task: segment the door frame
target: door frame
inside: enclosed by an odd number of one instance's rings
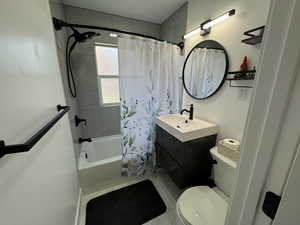
[[[298,193],[299,189],[300,182],[299,181],[299,176],[300,178],[298,171],[300,171],[300,146],[298,141],[298,146],[292,164],[284,190],[274,221],[272,224],[276,225],[287,224],[291,225],[294,224],[299,224],[300,216],[298,211],[299,197]]]
[[[296,14],[300,14],[299,8],[300,0],[272,0],[263,41],[259,64],[252,97],[249,109],[246,127],[241,148],[241,159],[238,168],[237,180],[226,219],[226,225],[252,225],[256,214],[259,201],[267,175],[269,167],[272,162],[272,158],[279,133],[281,129],[289,98],[293,89],[293,84],[296,77],[296,69],[299,62],[300,45],[296,42],[300,39],[299,31],[297,28]]]

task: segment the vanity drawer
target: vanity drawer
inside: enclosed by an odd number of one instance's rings
[[[185,149],[185,144],[181,142],[176,138],[171,135],[167,132],[158,126],[157,126],[156,130],[157,134],[156,137],[156,142],[170,154],[180,165],[184,165],[186,161],[186,157],[184,149]]]
[[[163,147],[156,143],[156,147],[157,157],[157,163],[159,167],[161,167],[167,172],[173,171],[181,168],[181,165],[166,151]]]
[[[156,141],[159,145],[164,146],[165,146],[165,137],[167,136],[167,132],[163,130],[163,129],[158,126],[156,126]]]
[[[157,161],[159,166],[165,169],[165,170],[169,175],[179,188],[183,188],[200,183],[206,184],[207,180],[211,175],[212,165],[212,159],[210,155],[210,149],[215,146],[216,140],[217,135],[216,134],[184,142],[179,141],[179,140],[160,127],[156,125],[156,143],[155,143],[157,154]]]

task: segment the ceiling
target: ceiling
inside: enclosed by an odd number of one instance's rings
[[[100,11],[103,12],[122,16],[136,19],[160,24],[174,12],[182,5],[188,0],[63,0],[64,4],[70,5],[82,8]]]

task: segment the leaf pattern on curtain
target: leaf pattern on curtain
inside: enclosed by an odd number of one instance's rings
[[[122,175],[127,176],[143,176],[149,168],[153,168],[155,164],[155,119],[157,115],[168,113],[177,113],[180,105],[182,84],[179,78],[181,74],[180,69],[184,60],[179,54],[179,49],[169,44],[159,44],[153,42],[137,39],[119,38],[120,80],[121,112],[122,155]]]

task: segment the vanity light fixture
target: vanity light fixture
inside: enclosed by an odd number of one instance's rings
[[[197,28],[194,30],[184,35],[184,39],[186,39],[196,34],[201,32],[201,28],[199,28],[201,27]]]
[[[110,33],[110,37],[115,37],[115,38],[119,36],[115,33]]]
[[[202,30],[206,30],[219,23],[229,18],[230,16],[235,15],[235,9],[233,9],[231,10],[220,16],[219,16],[216,18],[212,20],[207,21],[201,24],[201,28]]]
[[[188,33],[184,35],[184,39],[186,39],[198,33],[200,33],[201,36],[204,36],[210,33],[210,31],[211,27],[227,19],[231,16],[235,15],[235,9],[233,9],[229,11],[220,16],[219,16],[214,19],[210,19],[202,23],[199,27]]]

